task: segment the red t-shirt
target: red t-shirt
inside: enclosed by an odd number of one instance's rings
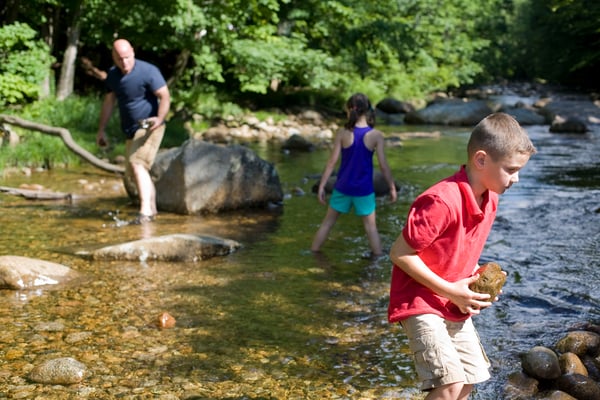
[[[402,234],[408,245],[412,247],[427,266],[439,276],[451,283],[472,275],[482,252],[496,215],[499,194],[489,191],[485,193],[481,209],[477,203],[468,180],[464,165],[456,174],[437,183],[418,196],[411,207]],[[396,322],[414,315],[425,314],[435,314],[452,321],[466,320],[469,316],[464,314],[450,301],[418,283],[398,267],[394,265],[392,272],[388,316],[389,322]]]

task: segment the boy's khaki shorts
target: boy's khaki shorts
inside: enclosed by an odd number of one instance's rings
[[[133,138],[126,141],[126,156],[128,167],[132,164],[142,164],[148,171],[151,168],[163,138],[166,128],[165,123],[151,132],[147,129],[138,129]]]
[[[470,318],[461,322],[452,322],[432,314],[424,314],[411,317],[400,322],[409,340],[409,346],[413,354],[416,370],[419,378],[422,382],[421,390],[430,390],[445,385],[458,382],[462,382],[466,384],[475,384],[488,380],[490,376],[489,369],[490,363],[480,342],[480,338]]]

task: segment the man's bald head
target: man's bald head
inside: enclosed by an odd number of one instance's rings
[[[128,40],[122,39],[116,39],[113,44],[112,54],[113,60],[115,64],[125,75],[132,71],[135,64],[135,57],[134,50]]]

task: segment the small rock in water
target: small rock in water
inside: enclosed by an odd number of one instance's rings
[[[485,294],[490,294],[489,302],[494,300],[500,292],[506,280],[506,275],[502,271],[500,266],[495,263],[491,262],[485,264],[476,272],[480,274],[480,276],[478,280],[470,285],[470,289],[475,292]]]
[[[163,312],[158,316],[158,320],[157,323],[158,327],[162,329],[167,328],[171,328],[175,326],[176,321],[174,317],[172,316],[167,312]]]
[[[87,369],[85,365],[74,359],[69,357],[62,357],[64,358],[59,358],[48,360],[33,368],[29,375],[30,379],[35,382],[40,383],[59,385],[68,385],[81,382],[87,373]]]

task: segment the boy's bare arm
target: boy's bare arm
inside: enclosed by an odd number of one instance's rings
[[[474,292],[469,289],[469,284],[477,280],[480,275],[477,275],[454,282],[449,282],[441,278],[430,269],[406,242],[402,234],[401,234],[392,246],[390,253],[390,258],[394,265],[400,268],[413,279],[422,285],[428,288],[437,294],[448,299],[453,303],[465,314],[479,314],[481,309],[491,306],[491,302],[485,300],[489,299],[489,294],[481,294]]]

